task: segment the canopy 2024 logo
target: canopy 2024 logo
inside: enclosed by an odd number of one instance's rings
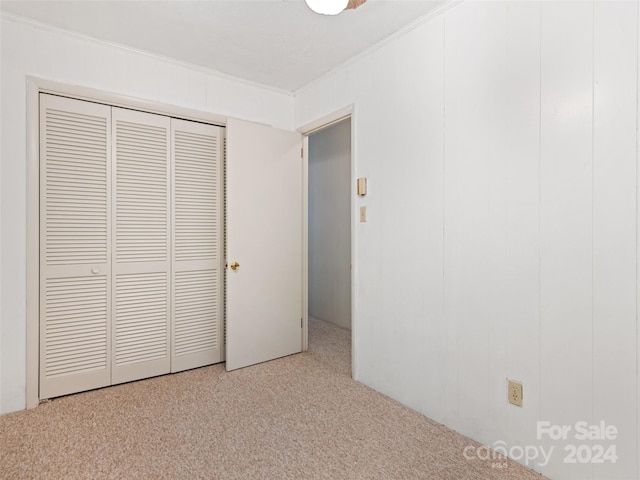
[[[563,462],[569,464],[593,464],[616,463],[618,458],[615,444],[609,443],[617,439],[618,429],[612,425],[608,425],[603,421],[597,424],[591,424],[585,421],[579,421],[572,425],[562,425],[552,424],[548,421],[537,421],[536,438],[547,445],[514,445],[508,446],[505,441],[499,440],[488,446],[466,446],[463,451],[464,457],[468,460],[477,460],[491,461],[494,468],[507,468],[506,457],[528,466],[533,465],[543,467],[549,464],[554,455],[563,454]],[[560,447],[551,443],[565,443],[560,453]]]

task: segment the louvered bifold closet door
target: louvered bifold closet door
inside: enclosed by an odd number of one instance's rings
[[[173,300],[172,371],[174,372],[216,363],[222,361],[222,332],[223,238],[222,129],[219,127],[172,119],[173,177],[173,271],[174,293]]]
[[[110,381],[111,342],[108,330],[111,306],[110,267],[110,181],[111,138],[110,107],[44,94],[40,94],[40,398],[49,398],[108,385]]]
[[[170,369],[170,233],[170,118],[162,116],[117,108],[113,108],[112,125],[114,134],[113,149],[113,229],[114,243],[112,327],[113,355],[112,380],[113,384],[169,373]]]

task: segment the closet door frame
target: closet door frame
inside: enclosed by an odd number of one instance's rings
[[[40,403],[39,388],[39,340],[40,322],[39,318],[40,288],[40,207],[39,203],[40,183],[39,153],[40,149],[39,134],[39,100],[40,92],[94,102],[112,106],[132,109],[225,127],[228,117],[162,103],[137,99],[122,95],[109,93],[96,89],[69,85],[35,77],[28,76],[26,79],[27,101],[26,115],[27,125],[26,133],[27,143],[26,147],[27,187],[27,287],[26,324],[26,408],[34,408]]]

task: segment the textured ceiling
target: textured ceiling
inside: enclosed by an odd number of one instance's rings
[[[57,1],[3,0],[0,5],[3,11],[103,40],[125,45],[141,50],[209,68],[234,76],[287,91],[295,91],[425,15],[444,1],[440,0],[371,0],[356,10],[348,10],[337,16],[330,17],[315,14],[308,9],[303,0],[220,1],[164,0],[143,1],[91,0]]]

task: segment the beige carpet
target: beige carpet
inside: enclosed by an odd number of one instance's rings
[[[0,417],[0,478],[5,479],[67,479],[86,478],[141,479],[364,479],[542,479],[539,475],[512,462],[504,469],[493,468],[490,462],[465,460],[462,449],[473,442],[349,378],[350,332],[312,319],[309,352],[228,373],[219,365],[60,398],[31,410]]]

